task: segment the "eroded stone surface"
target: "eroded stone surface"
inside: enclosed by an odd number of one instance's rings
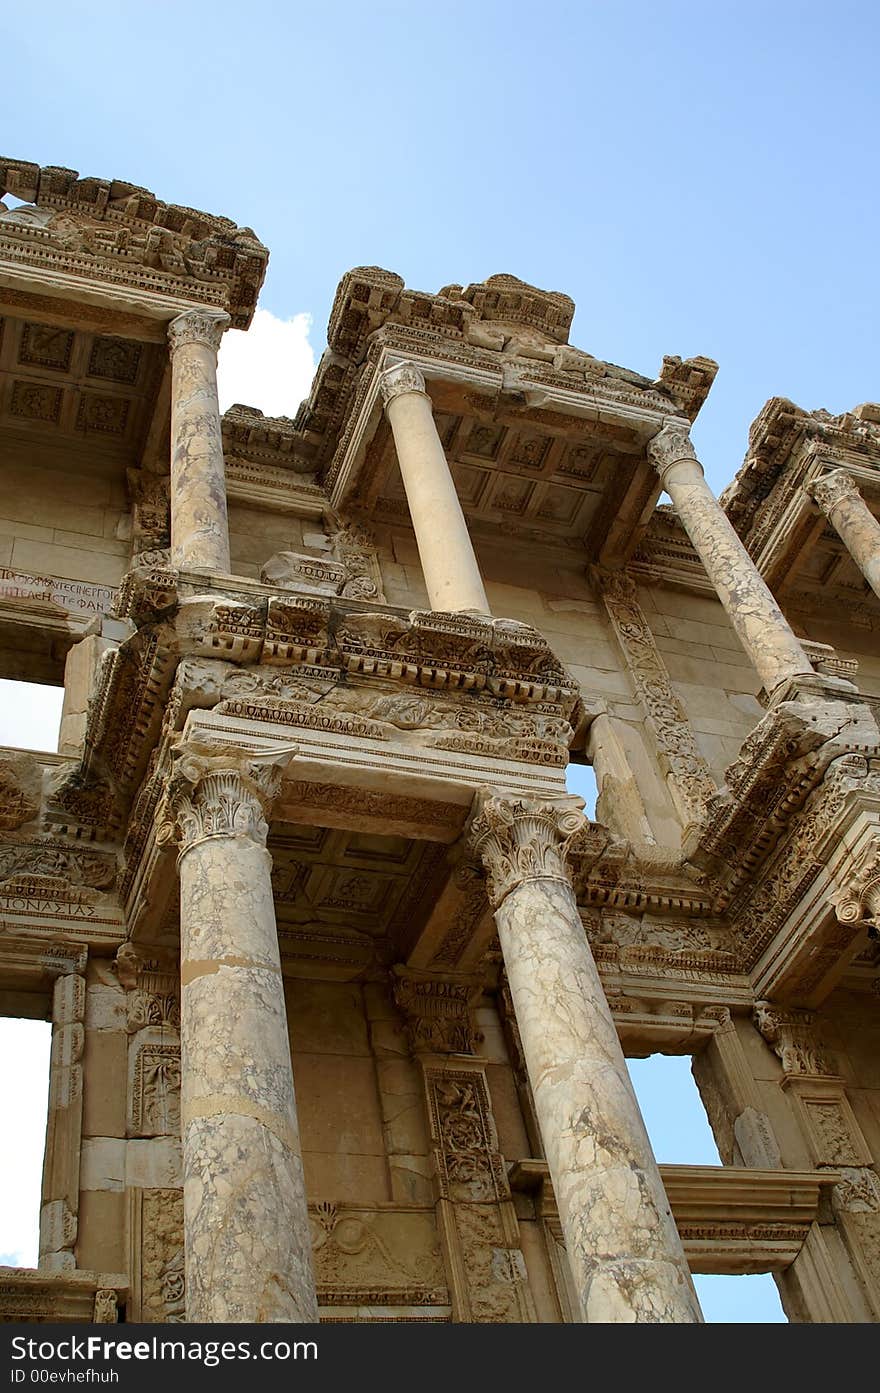
[[[539,880],[523,883],[509,893],[496,911],[500,940],[574,1278],[586,1322],[688,1322],[702,1319],[681,1246],[628,1075],[611,1014],[585,939],[571,890],[558,881]]]

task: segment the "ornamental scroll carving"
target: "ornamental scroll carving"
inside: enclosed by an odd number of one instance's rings
[[[580,810],[561,808],[535,800],[486,799],[472,821],[469,833],[470,849],[482,862],[487,874],[487,893],[493,908],[497,908],[508,894],[525,880],[550,879],[571,885],[565,863],[568,851],[590,826]]]
[[[119,980],[126,993],[126,1027],[130,1038],[128,1056],[128,1124],[130,1136],[180,1136],[180,1084],[181,1080],[180,1037],[179,973],[176,962],[160,957],[146,957],[128,942],[118,951],[116,962]]]
[[[812,494],[822,511],[829,518],[834,507],[848,498],[861,499],[861,494],[854,480],[845,470],[839,469],[830,472],[814,482],[811,488]]]
[[[169,779],[168,786],[157,813],[157,841],[161,846],[177,842],[184,849],[201,840],[212,837],[246,836],[265,846],[268,833],[266,815],[281,779],[280,761],[289,759],[295,752],[294,746],[276,750],[267,755],[192,743],[178,749],[176,762]]]
[[[179,348],[194,345],[208,346],[215,353],[219,350],[223,333],[230,323],[230,316],[223,312],[187,311],[171,321],[168,327],[168,340],[172,357]]]
[[[383,402],[386,408],[396,397],[405,393],[418,392],[425,395],[426,389],[424,376],[412,362],[405,362],[394,365],[379,375],[379,387]]]
[[[670,792],[685,826],[703,820],[708,800],[717,793],[717,788],[697,743],[684,708],[676,693],[645,616],[638,602],[635,583],[626,573],[595,570],[593,576],[602,593],[605,606],[626,661],[636,694],[641,702],[654,738],[661,766],[667,774]]]
[[[880,921],[880,840],[874,839],[863,853],[847,886],[832,900],[838,921],[856,927],[866,927],[876,935]]]
[[[780,1009],[765,1001],[758,1001],[754,1009],[754,1018],[760,1032],[779,1058],[785,1075],[816,1076],[828,1076],[834,1073],[831,1061],[819,1042],[815,1030],[815,1012],[800,1008]]]

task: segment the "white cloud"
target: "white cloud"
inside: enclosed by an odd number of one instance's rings
[[[312,319],[309,313],[299,313],[288,319],[279,319],[266,309],[257,309],[250,328],[246,331],[230,330],[224,335],[218,359],[218,387],[221,411],[236,403],[252,406],[271,416],[294,416],[299,404],[308,394],[316,366],[315,353],[309,341]]]

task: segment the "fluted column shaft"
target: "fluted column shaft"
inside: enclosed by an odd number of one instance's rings
[[[297,1117],[263,807],[277,774],[235,754],[185,753],[178,761],[167,801],[168,820],[160,823],[160,835],[180,841],[182,1119],[187,1317],[189,1322],[311,1322],[317,1320],[308,1216]]]
[[[880,597],[880,525],[863,498],[854,480],[845,470],[839,469],[827,474],[813,484],[812,493],[822,511],[832,524],[873,591]]]
[[[381,374],[380,389],[393,437],[431,608],[440,612],[473,611],[489,615],[489,606],[469,533],[434,419],[431,400],[426,391],[424,377],[412,363],[402,363]]]
[[[672,425],[663,428],[648,445],[648,454],[704,566],[708,576],[768,694],[784,682],[796,677],[813,676],[813,669],[801,645],[722,508],[709,487],[686,430]]]
[[[585,826],[582,816],[528,802],[490,800],[472,822],[471,844],[483,861],[546,1156],[554,1188],[574,1282],[586,1323],[684,1323],[702,1320],[690,1273],[628,1074],[621,1047],[565,869],[566,844]]]
[[[230,555],[225,476],[217,385],[217,355],[224,328],[229,324],[229,316],[221,312],[186,311],[169,323],[168,335],[172,367],[171,432],[171,484],[170,495],[172,564],[179,569],[230,572]]]

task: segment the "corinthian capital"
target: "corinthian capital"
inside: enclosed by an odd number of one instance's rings
[[[468,840],[473,854],[481,860],[487,875],[487,895],[495,909],[516,886],[528,880],[549,879],[570,883],[565,859],[572,843],[589,825],[582,812],[573,808],[561,808],[535,800],[508,800],[489,797],[482,805],[471,823]]]
[[[649,458],[662,481],[668,469],[678,462],[687,460],[699,463],[686,426],[673,423],[668,423],[650,441],[647,448]]]
[[[823,476],[812,484],[811,491],[822,512],[829,516],[835,506],[847,498],[857,498],[861,497],[858,487],[850,475],[844,469],[837,469]]]
[[[425,380],[422,374],[412,362],[404,362],[395,365],[380,374],[379,387],[385,408],[399,395],[413,392],[426,393]]]
[[[268,831],[267,814],[278,788],[283,766],[295,752],[295,747],[287,747],[262,755],[237,748],[226,748],[189,742],[175,750],[175,762],[157,814],[157,841],[161,844],[178,843],[182,853],[195,843],[208,838],[245,836],[265,847]]]
[[[223,333],[230,323],[230,316],[223,311],[193,310],[182,313],[169,323],[167,332],[170,350],[172,357],[179,348],[194,344],[201,344],[210,348],[216,353],[219,349]]]

